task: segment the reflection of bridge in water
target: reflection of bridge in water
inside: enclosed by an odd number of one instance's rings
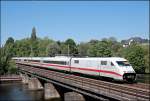
[[[23,79],[23,82],[29,84],[29,88],[32,89],[43,89],[43,84],[44,86],[45,95],[46,99],[47,99],[55,97],[58,97],[59,95],[57,91],[53,85],[54,84],[70,89],[73,91],[78,92],[74,96],[74,92],[70,92],[65,94],[65,97],[66,101],[68,101],[72,99],[80,100],[84,100],[83,94],[100,100],[145,100],[149,101],[150,97],[149,85],[147,84],[124,84],[120,84],[112,83],[104,81],[88,78],[75,75],[56,71],[47,69],[43,69],[40,65],[37,64],[37,65],[30,64],[26,62],[16,62],[18,69]],[[44,83],[39,81],[44,81]]]

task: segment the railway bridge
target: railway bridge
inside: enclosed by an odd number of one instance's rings
[[[45,95],[44,95],[46,99],[55,98],[59,97],[59,94],[53,85],[54,84],[71,90],[74,92],[68,92],[64,94],[64,97],[65,101],[78,101],[76,100],[84,101],[84,95],[100,100],[126,100],[124,101],[131,100],[138,100],[149,101],[150,97],[150,95],[149,84],[136,83],[134,84],[124,84],[108,82],[100,80],[89,78],[84,77],[65,72],[55,71],[57,70],[43,69],[43,67],[41,65],[37,64],[33,64],[21,61],[17,62],[16,61],[16,65],[24,83],[28,83],[28,85],[31,90],[40,89],[44,89]],[[40,81],[40,80],[45,81],[43,85]]]

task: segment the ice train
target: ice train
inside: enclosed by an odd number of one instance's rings
[[[134,70],[127,60],[123,58],[117,57],[85,57],[87,58],[79,57],[73,57],[61,56],[58,56],[54,57],[15,57],[11,59],[13,59],[17,62],[21,62],[30,64],[34,65],[38,65],[37,64],[43,67],[51,69],[60,70],[64,71],[73,72],[90,75],[97,76],[107,77],[111,78],[115,80],[124,81],[131,81],[131,82],[136,80],[136,74]]]

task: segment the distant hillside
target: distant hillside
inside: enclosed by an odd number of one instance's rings
[[[132,37],[126,40],[122,40],[121,43],[124,44],[129,44],[129,42],[133,41],[137,43],[149,43],[149,40],[147,39],[143,39],[140,37]]]

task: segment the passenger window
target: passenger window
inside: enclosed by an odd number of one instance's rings
[[[101,61],[101,65],[107,65],[107,61]]]
[[[115,66],[114,65],[111,61],[111,66]]]
[[[74,60],[74,63],[78,64],[79,62],[79,60]]]

